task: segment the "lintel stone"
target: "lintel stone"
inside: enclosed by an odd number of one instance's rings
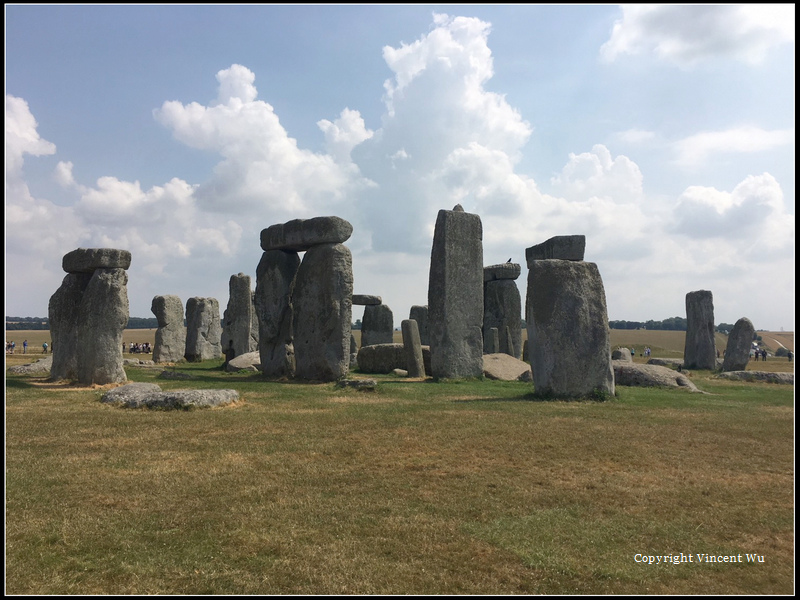
[[[351,223],[339,217],[333,216],[324,216],[307,219],[295,219],[282,224],[273,225],[261,231],[261,246],[264,251],[277,250],[305,251],[316,245],[331,243],[344,243],[352,234],[353,228]]]
[[[521,275],[521,266],[517,263],[505,263],[501,264],[484,267],[484,282],[506,279],[516,280]]]
[[[382,298],[379,296],[372,295],[354,294],[352,298],[352,304],[361,306],[380,305],[382,304]]]
[[[98,269],[108,269],[119,268],[125,270],[129,269],[131,262],[131,251],[108,248],[78,248],[64,255],[62,259],[62,267],[65,272],[70,273],[92,273]]]
[[[585,245],[585,235],[570,235],[568,236],[555,236],[540,244],[535,245],[526,249],[526,258],[529,269],[533,260],[558,259],[563,260],[580,261],[584,261]]]

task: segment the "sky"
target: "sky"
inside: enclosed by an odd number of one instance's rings
[[[596,263],[603,280],[610,320],[646,321],[686,316],[686,293],[711,290],[716,325],[748,317],[757,329],[795,331],[795,10],[793,4],[699,5],[25,5],[5,4],[5,315],[47,317],[49,299],[63,281],[62,256],[77,248],[119,248],[133,253],[127,289],[132,317],[150,317],[155,295],[214,297],[226,308],[231,276],[242,272],[255,280],[262,228],[294,219],[333,215],[349,220],[355,230],[346,244],[353,256],[354,293],[382,296],[398,327],[413,305],[426,305],[433,231],[438,211],[459,205],[482,220],[484,266],[514,261],[523,267],[518,283],[524,306],[528,273],[524,249],[558,235],[586,235],[585,260]],[[363,307],[354,306],[353,321],[363,316]]]

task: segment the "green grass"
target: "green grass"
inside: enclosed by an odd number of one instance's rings
[[[707,371],[691,373],[696,384],[710,394],[622,387],[609,402],[536,401],[531,384],[494,381],[416,382],[380,375],[377,392],[363,392],[322,384],[264,382],[258,375],[224,373],[214,361],[175,367],[196,377],[189,381],[157,380],[158,370],[127,369],[131,381],[155,381],[165,389],[202,387],[238,389],[243,401],[234,407],[170,412],[116,408],[98,402],[104,390],[51,385],[34,377],[6,376],[6,592],[13,594],[785,594],[794,590],[794,395],[792,386],[714,380]],[[680,553],[764,555],[764,563],[644,565],[634,561],[634,554],[661,555]]]

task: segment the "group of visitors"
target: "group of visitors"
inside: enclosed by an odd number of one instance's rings
[[[16,349],[16,345],[15,341],[7,341],[5,349],[6,354],[14,354]],[[42,353],[47,355],[49,346],[47,342],[43,342],[42,347]],[[23,354],[27,354],[28,343],[27,339],[23,341]]]
[[[151,346],[149,342],[137,343],[130,342],[129,352],[133,354],[139,353],[143,353],[148,354],[152,352]],[[123,342],[123,352],[127,351],[126,350],[125,344]]]
[[[750,351],[750,356],[751,360],[759,361],[757,360],[766,361],[767,359],[767,351],[764,349],[755,349]]]
[[[649,347],[645,347],[643,351],[642,352],[642,356],[645,358],[649,358],[651,355],[651,350]],[[630,350],[632,359],[636,354],[635,347],[631,347]]]

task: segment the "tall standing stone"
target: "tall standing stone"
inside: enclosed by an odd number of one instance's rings
[[[393,314],[390,308],[384,304],[378,304],[374,305],[366,305],[364,311],[361,333],[361,347],[378,344],[393,343]]]
[[[515,263],[505,263],[484,268],[484,311],[483,322],[484,344],[492,328],[498,328],[500,343],[499,352],[508,354],[518,359],[522,357],[522,333],[521,320],[522,310],[520,293],[515,280],[519,277],[521,270],[520,265]]]
[[[53,365],[50,379],[76,379],[83,385],[127,382],[122,359],[122,334],[129,321],[127,290],[127,270],[131,263],[131,253],[126,250],[106,248],[79,248],[63,255],[62,267],[68,274],[50,300],[49,309],[51,336],[53,343]]]
[[[91,279],[92,275],[87,273],[68,273],[64,278],[61,285],[51,297],[48,308],[51,340],[52,340],[52,362],[50,378],[54,380],[72,380],[77,378],[78,333],[79,323],[79,311],[84,292]]]
[[[187,331],[185,357],[187,361],[196,362],[220,358],[222,354],[221,341],[221,327],[218,301],[214,298],[192,297],[187,302],[186,309]]]
[[[410,319],[401,321],[401,328],[404,348],[406,356],[408,376],[416,378],[425,377],[425,369],[423,356],[418,327],[416,321]]]
[[[156,317],[158,324],[158,328],[155,334],[155,341],[153,349],[153,362],[158,363],[170,363],[184,360],[186,345],[186,328],[184,322],[184,311],[181,299],[174,295],[160,295],[153,298],[151,305],[151,311]]]
[[[749,362],[749,357],[755,333],[755,329],[753,323],[748,319],[744,317],[737,321],[729,335],[724,357],[722,370],[723,372],[745,370]]]
[[[119,383],[127,381],[122,354],[123,332],[129,321],[129,306],[127,292],[128,275],[123,268],[101,268],[95,270],[84,292],[79,312],[77,376],[81,385]]]
[[[418,326],[420,341],[423,346],[429,346],[430,343],[428,329],[428,305],[412,305],[409,314],[409,319],[416,321]]]
[[[684,362],[684,368],[715,370],[716,366],[716,350],[714,334],[714,324],[713,297],[711,292],[706,289],[687,293],[686,297],[687,329],[685,341]]]
[[[232,346],[234,357],[256,351],[258,347],[258,337],[253,335],[253,325],[255,309],[253,302],[253,293],[251,289],[251,277],[242,273],[230,276],[229,285],[229,301],[222,320],[222,334],[221,343],[223,352],[227,352],[228,348]]]
[[[297,251],[269,250],[264,252],[257,268],[255,307],[259,325],[259,349],[263,374],[267,377],[293,377],[295,372],[295,362],[292,297],[296,275],[301,262]]]
[[[482,335],[483,313],[483,265],[482,224],[479,215],[467,213],[459,205],[453,211],[440,210],[436,221],[432,249],[428,291],[429,323],[432,374],[434,378],[458,378],[481,377],[483,372],[483,342]]]
[[[292,300],[294,311],[294,343],[297,378],[316,381],[334,381],[348,375],[350,360],[350,343],[353,285],[352,258],[349,248],[339,243],[317,244],[308,249],[297,272]]]
[[[529,268],[526,315],[529,345],[529,354],[536,395],[544,397],[587,397],[599,394],[613,395],[615,390],[609,338],[607,308],[603,284],[596,264],[580,261],[547,259],[530,261]]]

